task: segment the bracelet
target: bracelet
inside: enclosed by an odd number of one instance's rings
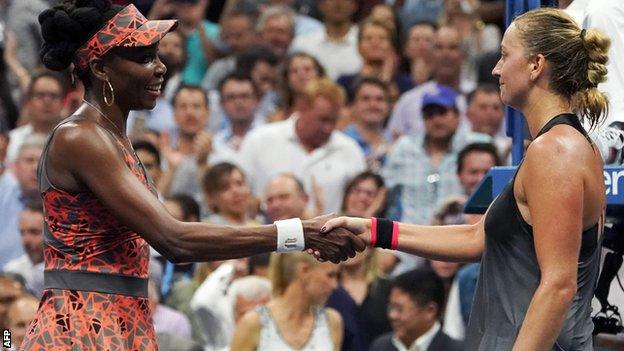
[[[291,219],[275,221],[274,223],[277,228],[277,245],[276,250],[278,253],[282,253],[294,251],[303,251],[305,248],[305,242],[302,221],[298,218],[293,218]]]
[[[391,221],[383,218],[379,218],[371,217],[371,246],[385,249],[389,249],[396,250],[398,246],[399,226],[399,222],[395,221]]]

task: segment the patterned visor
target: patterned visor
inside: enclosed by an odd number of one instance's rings
[[[80,48],[76,51],[73,62],[79,69],[85,69],[93,59],[101,57],[111,49],[118,46],[127,47],[139,47],[152,45],[158,41],[177,26],[177,20],[147,20],[137,9],[134,5],[130,4],[123,9],[112,18]]]

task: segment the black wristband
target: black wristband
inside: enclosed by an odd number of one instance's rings
[[[377,223],[376,227],[377,235],[377,239],[375,247],[379,247],[385,249],[390,249],[392,244],[393,222],[390,220],[382,218],[377,218]]]

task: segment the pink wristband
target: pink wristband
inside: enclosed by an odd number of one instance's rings
[[[370,245],[371,247],[375,247],[377,240],[377,218],[373,217],[371,219],[371,232]]]
[[[396,250],[398,246],[399,230],[399,222],[395,221],[393,221],[393,228],[392,233],[391,248],[392,250]]]

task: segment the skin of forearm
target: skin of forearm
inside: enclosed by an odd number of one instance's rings
[[[400,223],[399,230],[398,250],[426,258],[445,261],[467,262],[476,261],[480,259],[483,249],[483,238],[478,235],[478,229],[477,225],[463,225],[429,226],[417,225]]]
[[[560,332],[567,312],[576,291],[576,286],[556,285],[540,284],[533,297],[513,349],[515,351],[537,351],[542,350],[547,351],[551,350]]]
[[[175,257],[169,257],[180,263],[187,262],[221,260],[245,257],[275,251],[277,238],[275,225],[269,225],[254,227],[217,226],[204,223],[182,223],[178,233],[172,236],[170,243],[172,247],[170,255]]]
[[[22,91],[26,91],[31,79],[30,75],[26,69],[16,60],[11,59],[6,61],[8,67],[14,74],[18,78],[18,82]]]

